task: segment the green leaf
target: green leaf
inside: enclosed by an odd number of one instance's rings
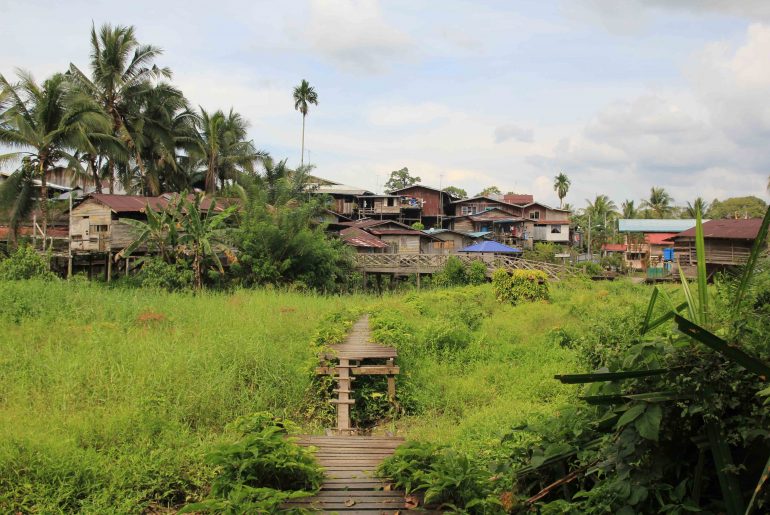
[[[658,404],[649,404],[643,414],[635,420],[635,427],[641,436],[649,440],[658,442],[659,432],[662,416],[662,407]]]
[[[635,378],[661,375],[672,371],[676,369],[651,369],[649,370],[639,370],[612,372],[605,372],[581,374],[573,374],[555,375],[554,378],[565,384],[579,384],[597,382],[621,380]]]
[[[710,446],[714,460],[716,472],[719,480],[720,486],[725,504],[726,511],[728,515],[738,515],[744,513],[743,502],[740,486],[737,476],[728,471],[735,468],[729,448],[727,444],[722,436],[716,423],[712,422],[708,422],[705,427]]]
[[[641,415],[644,411],[647,406],[643,403],[633,404],[628,410],[626,410],[623,414],[618,421],[616,425],[617,428],[620,428],[632,422]]]
[[[696,247],[697,269],[698,295],[698,320],[701,324],[705,324],[707,320],[708,308],[707,274],[706,269],[706,262],[704,236],[702,225],[702,215],[699,207],[696,216]]]
[[[768,458],[767,462],[761,474],[758,482],[755,488],[751,498],[748,506],[746,509],[745,515],[749,515],[753,512],[756,500],[762,489],[764,485],[767,481],[770,476],[770,458]]]
[[[747,290],[757,262],[759,258],[766,250],[766,244],[769,228],[770,230],[770,206],[766,212],[761,226],[752,248],[749,258],[744,268],[736,293],[733,305],[736,312],[740,309],[745,293]]]

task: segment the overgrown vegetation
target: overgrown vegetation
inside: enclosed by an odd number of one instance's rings
[[[546,273],[538,270],[514,270],[498,269],[493,274],[492,282],[495,294],[498,300],[502,302],[507,302],[515,304],[549,299],[548,281],[548,277]]]
[[[0,281],[22,280],[35,278],[42,279],[52,279],[56,276],[49,269],[46,260],[29,245],[21,245],[6,258],[0,257]]]
[[[233,426],[241,438],[234,443],[221,445],[212,451],[206,460],[217,469],[217,475],[212,483],[209,498],[203,501],[187,505],[180,513],[224,513],[229,514],[252,513],[276,513],[284,502],[313,494],[319,489],[323,478],[323,472],[310,450],[300,446],[287,437],[298,428],[288,420],[277,418],[268,413],[260,413],[234,421]]]

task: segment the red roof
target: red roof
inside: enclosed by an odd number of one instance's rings
[[[145,212],[147,206],[156,211],[162,210],[174,199],[179,195],[175,193],[168,193],[155,197],[149,197],[134,195],[91,194],[90,197],[108,207],[116,213],[140,213]],[[222,211],[224,207],[236,203],[235,199],[216,199],[217,203],[216,211]],[[212,198],[207,196],[202,199],[200,206],[202,211],[207,211],[212,205]],[[190,200],[194,200],[194,194],[189,194],[187,198]]]
[[[532,220],[530,221],[534,221],[535,225],[543,225],[547,224],[554,225],[569,225],[571,221],[567,220]]]
[[[713,220],[703,223],[703,228],[704,238],[739,239],[750,240],[754,240],[757,236],[762,223],[762,219],[757,218],[753,219],[719,219]],[[694,227],[673,236],[677,238],[694,238],[696,230]]]
[[[626,251],[626,245],[621,243],[622,244],[603,244],[602,246],[602,250],[606,251],[615,252],[622,252]]]
[[[503,198],[505,202],[513,204],[521,205],[533,203],[534,199],[533,195],[529,194],[505,194]]]
[[[348,244],[355,247],[382,248],[387,247],[387,244],[378,238],[361,229],[354,227],[350,227],[340,232],[342,239]]]
[[[646,233],[645,236],[645,243],[652,245],[673,245],[673,241],[671,240],[677,233]]]

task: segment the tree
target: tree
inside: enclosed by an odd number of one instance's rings
[[[499,195],[503,194],[499,187],[493,185],[485,188],[475,196],[482,196]]]
[[[18,236],[18,231],[22,222],[27,219],[34,209],[38,199],[35,184],[35,169],[30,160],[25,158],[19,168],[5,181],[0,186],[0,208],[8,218],[10,228],[9,239],[10,246],[15,246]]]
[[[448,186],[443,189],[444,192],[462,199],[468,197],[466,190],[458,187],[452,186]]]
[[[683,215],[687,218],[696,218],[700,212],[702,216],[703,215],[708,212],[710,206],[708,202],[701,197],[698,197],[691,203],[688,201],[686,206],[683,211]]]
[[[633,200],[627,200],[629,199],[623,201],[621,205],[622,217],[626,219],[632,219],[637,217],[638,211],[634,204],[635,204]]]
[[[747,196],[745,197],[739,197],[729,198],[723,201],[720,201],[716,199],[712,202],[708,211],[708,217],[713,219],[734,218],[758,218],[763,217],[768,205],[760,198],[753,196]]]
[[[302,132],[301,155],[301,165],[304,165],[304,146],[305,124],[305,120],[308,113],[309,104],[318,105],[318,96],[314,88],[310,85],[308,81],[303,79],[299,86],[294,87],[293,96],[295,103],[295,110],[302,112]]]
[[[557,175],[554,179],[554,190],[559,198],[560,202],[560,208],[564,207],[563,206],[563,200],[567,193],[571,185],[570,179],[562,172]]]
[[[197,157],[205,168],[205,190],[212,195],[216,190],[217,180],[223,185],[226,179],[235,180],[240,172],[254,172],[254,161],[263,161],[269,156],[266,152],[256,150],[252,142],[245,140],[247,133],[247,124],[243,117],[231,109],[226,116],[223,111],[219,110],[211,114],[201,108],[200,113],[196,118],[197,133],[193,136],[195,144],[190,151],[191,156]]]
[[[175,221],[181,228],[179,239],[179,247],[181,252],[192,257],[196,289],[200,291],[202,287],[202,271],[204,259],[210,257],[220,274],[225,274],[218,252],[229,252],[224,242],[227,234],[225,223],[235,212],[236,206],[232,206],[218,213],[216,200],[212,199],[207,210],[201,207],[205,196],[201,194],[196,194],[191,201],[187,196],[183,196],[179,209],[174,211]]]
[[[69,75],[78,88],[90,95],[99,103],[112,122],[112,135],[119,139],[130,152],[135,160],[141,177],[145,176],[145,167],[136,143],[127,127],[130,114],[136,111],[144,96],[151,90],[153,80],[171,76],[171,69],[159,67],[152,62],[163,53],[160,48],[150,45],[139,45],[133,27],[115,26],[103,24],[98,33],[92,25],[91,36],[91,74],[90,78],[71,62]],[[111,193],[113,192],[116,166],[116,157],[111,155],[107,165]]]
[[[129,256],[143,245],[147,245],[149,250],[159,252],[161,259],[167,262],[173,261],[175,257],[173,252],[177,243],[178,232],[174,214],[178,209],[179,198],[178,198],[163,209],[157,211],[148,204],[145,209],[147,221],[128,219],[120,219],[120,222],[130,226],[135,234],[134,239],[122,250],[116,255],[116,259],[123,258]]]
[[[391,172],[388,180],[384,185],[386,191],[394,191],[409,187],[419,183],[422,179],[417,176],[411,176],[407,167],[405,167],[399,170]]]
[[[648,199],[642,201],[640,207],[645,208],[653,218],[664,218],[671,215],[673,208],[672,204],[673,200],[671,196],[667,193],[663,187],[652,187],[650,191],[650,195]]]
[[[0,156],[0,163],[21,159],[25,170],[16,182],[17,186],[30,179],[30,170],[34,170],[33,176],[40,184],[39,196],[42,215],[42,226],[44,246],[47,233],[48,209],[48,198],[47,177],[59,162],[66,161],[72,166],[77,166],[77,159],[68,151],[72,146],[75,132],[83,124],[97,124],[103,120],[86,106],[80,106],[75,110],[69,110],[66,100],[68,92],[65,75],[57,74],[46,80],[42,85],[38,85],[30,74],[20,70],[18,83],[13,84],[0,74],[0,142],[18,150]],[[36,189],[23,188],[18,192],[37,196]]]
[[[587,228],[590,226],[592,246],[597,248],[610,239],[610,228],[614,226],[614,222],[618,214],[617,205],[606,195],[602,194],[596,196],[593,202],[586,198],[587,206],[584,210],[582,218],[585,218],[585,224]]]

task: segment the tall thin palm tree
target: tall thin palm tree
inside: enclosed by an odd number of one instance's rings
[[[673,199],[663,187],[652,187],[650,191],[650,195],[648,199],[642,201],[640,206],[648,210],[652,214],[654,218],[664,218],[673,212]]]
[[[299,86],[294,87],[293,96],[295,103],[295,110],[302,112],[301,165],[304,165],[304,150],[305,128],[305,121],[309,108],[309,104],[318,105],[318,95],[314,89],[307,80],[303,79]]]
[[[571,181],[567,175],[561,172],[554,178],[554,185],[553,183],[554,190],[559,198],[560,202],[560,208],[563,208],[563,201],[571,185]]]
[[[42,227],[44,246],[47,235],[48,209],[48,196],[47,177],[59,163],[66,161],[72,166],[78,166],[76,157],[71,153],[76,132],[87,125],[98,124],[101,119],[98,112],[94,112],[87,106],[79,106],[69,111],[66,99],[68,94],[66,78],[63,74],[56,74],[39,85],[28,72],[18,71],[19,81],[13,84],[0,74],[0,142],[18,150],[0,156],[0,163],[21,159],[24,167],[34,169],[34,177],[40,185],[38,198],[42,214]]]
[[[90,78],[71,62],[70,67],[70,75],[74,83],[97,100],[111,119],[113,136],[118,137],[131,152],[142,176],[146,172],[138,147],[127,127],[129,114],[140,100],[152,87],[152,80],[171,77],[170,68],[160,68],[152,62],[163,53],[160,48],[150,45],[140,45],[136,38],[134,27],[105,25],[100,26],[99,33],[92,25],[91,38],[91,73]],[[113,192],[116,166],[116,160],[112,157],[108,162],[110,185],[110,192]]]

